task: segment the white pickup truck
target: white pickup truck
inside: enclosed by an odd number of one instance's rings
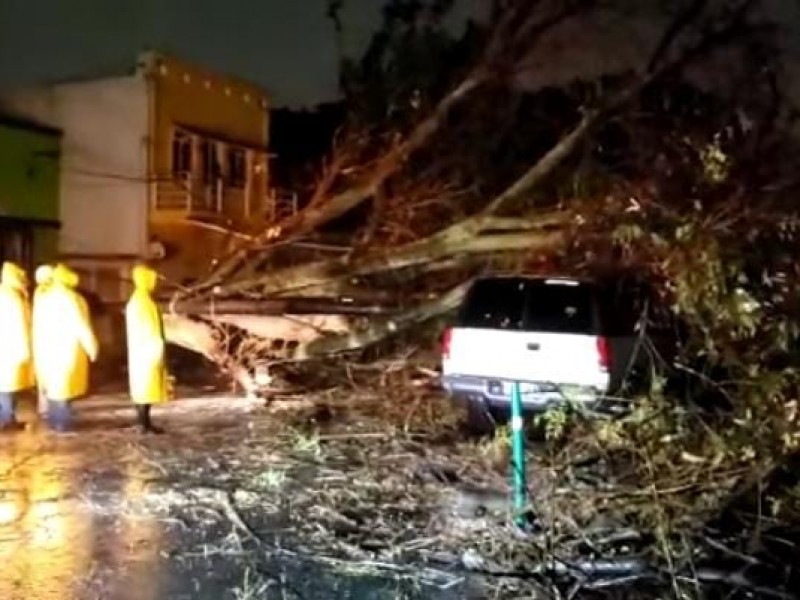
[[[609,310],[631,310],[601,301],[603,294],[599,284],[570,278],[518,277],[491,277],[476,280],[466,295],[454,325],[444,332],[442,343],[442,382],[446,391],[457,400],[466,403],[470,428],[484,431],[494,425],[494,415],[509,410],[513,382],[520,382],[524,410],[533,412],[545,410],[568,402],[579,406],[592,407],[618,387],[637,359],[647,353],[640,352],[634,324],[638,314],[627,319],[627,326],[608,327],[607,323],[621,320],[607,317]]]

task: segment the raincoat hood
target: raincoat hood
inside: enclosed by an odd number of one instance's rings
[[[10,262],[4,262],[0,271],[0,284],[4,285],[17,290],[25,291],[27,283],[27,277],[23,269],[14,263]]]
[[[155,290],[157,282],[157,273],[152,269],[144,265],[136,265],[132,271],[132,277],[136,290],[151,293]]]
[[[52,266],[48,265],[40,265],[36,270],[34,275],[36,284],[41,286],[42,285],[47,285],[51,283],[53,279],[54,270]]]
[[[80,280],[78,275],[67,266],[59,264],[54,269],[52,275],[52,280],[63,285],[68,288],[73,289],[77,287]]]

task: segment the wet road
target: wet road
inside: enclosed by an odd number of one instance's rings
[[[5,434],[2,444],[0,499],[0,598],[38,598],[42,600],[93,597],[91,586],[106,571],[113,571],[125,579],[130,576],[141,582],[135,596],[141,598],[159,598],[157,578],[141,576],[153,569],[152,564],[158,553],[162,531],[158,523],[115,516],[115,507],[121,497],[136,493],[137,481],[125,479],[126,462],[119,452],[110,452],[112,445],[102,441],[92,444],[68,437],[60,438],[30,431],[13,435]],[[103,477],[97,469],[113,469],[113,475]]]
[[[142,468],[133,444],[139,438],[129,424],[129,409],[122,398],[83,401],[79,407],[80,430],[75,434],[57,435],[36,429],[31,410],[23,410],[22,418],[28,420],[28,430],[17,433],[4,433],[0,443],[0,589],[0,598],[63,600],[74,598],[130,598],[151,599],[173,597],[164,581],[164,562],[160,556],[173,533],[161,520],[132,512],[128,505],[142,494]]]
[[[79,432],[60,436],[37,428],[30,406],[25,406],[21,417],[30,423],[25,431],[0,434],[0,598],[6,600],[137,599],[356,598],[464,598],[464,592],[457,587],[447,594],[425,595],[413,584],[407,591],[397,581],[365,576],[347,580],[318,565],[285,557],[262,558],[255,563],[241,548],[241,537],[232,534],[231,523],[219,510],[209,509],[211,516],[201,520],[154,502],[150,482],[164,475],[164,468],[150,458],[154,453],[183,453],[189,462],[213,462],[222,440],[241,442],[247,440],[252,426],[247,413],[258,408],[240,400],[182,400],[156,412],[156,419],[169,430],[166,436],[142,437],[132,427],[132,412],[126,399],[113,395],[81,401],[78,407]]]

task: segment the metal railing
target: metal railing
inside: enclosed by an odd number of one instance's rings
[[[170,180],[161,180],[156,183],[155,198],[155,210],[170,210],[185,211],[189,213],[202,213],[223,214],[226,189],[222,179],[218,178],[211,182],[204,182],[193,177],[189,174],[185,174],[180,177]]]
[[[245,218],[246,194],[253,193],[248,190],[226,186],[221,178],[217,178],[213,183],[206,183],[187,174],[179,178],[162,180],[156,183],[154,208],[158,211],[180,211],[192,215],[203,214],[220,216],[238,213]],[[270,223],[275,223],[294,215],[299,211],[298,193],[275,189],[270,189],[262,203],[251,195],[251,207],[262,206],[261,215]],[[256,216],[255,211],[251,215]]]

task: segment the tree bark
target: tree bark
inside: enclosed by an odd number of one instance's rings
[[[188,349],[203,356],[212,362],[219,364],[224,361],[225,357],[214,329],[209,323],[192,319],[186,316],[172,313],[164,313],[163,320],[165,337],[169,343]]]
[[[273,339],[297,343],[297,348],[287,353],[285,344],[271,352],[279,358],[300,361],[363,348],[410,327],[455,309],[468,288],[469,282],[465,282],[432,301],[424,303],[391,317],[373,321],[366,329],[350,333],[350,323],[342,315],[270,316],[242,315],[218,315],[214,317],[215,322],[232,325],[263,341],[266,347]],[[238,373],[235,358],[225,354],[219,335],[212,324],[180,315],[168,313],[164,315],[165,334],[168,342],[200,354],[221,365],[227,365],[229,371]],[[239,373],[236,380],[248,381]]]
[[[402,269],[458,256],[465,259],[472,255],[524,250],[528,251],[550,249],[562,240],[561,232],[526,232],[481,236],[471,227],[451,227],[443,232],[420,241],[395,249],[382,250],[349,262],[345,257],[311,263],[286,269],[261,277],[226,285],[221,291],[228,294],[249,293],[255,292],[266,295],[280,293],[296,293],[307,287],[383,272]]]
[[[333,314],[299,315],[285,314],[268,316],[258,315],[220,315],[215,318],[216,322],[232,325],[264,340],[272,340],[295,341],[302,343],[308,343],[322,336],[334,334],[340,334],[348,330],[350,322],[346,316]]]
[[[158,303],[162,310],[172,312],[209,318],[213,318],[217,315],[248,315],[277,316],[285,314],[303,315],[312,314],[369,315],[380,315],[395,310],[400,307],[393,307],[385,298],[378,304],[361,304],[330,297],[293,297],[289,298],[269,298],[240,300],[222,299],[198,299],[175,302],[160,299]]]

